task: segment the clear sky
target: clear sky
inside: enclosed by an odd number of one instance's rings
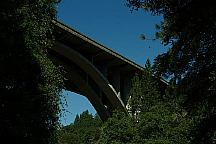
[[[57,19],[67,25],[73,28],[92,39],[113,50],[142,66],[144,65],[147,58],[150,58],[151,62],[159,53],[163,53],[166,50],[160,42],[161,41],[141,40],[139,35],[144,34],[148,38],[153,38],[155,33],[155,24],[159,24],[163,17],[157,16],[153,16],[149,13],[145,12],[144,10],[134,11],[131,13],[130,9],[126,5],[126,0],[62,0],[58,7],[58,14]],[[68,105],[61,119],[62,124],[65,125],[72,123],[76,115],[79,114],[87,109],[93,114],[96,113],[93,107],[85,97],[70,92],[64,91],[63,94],[64,95]]]

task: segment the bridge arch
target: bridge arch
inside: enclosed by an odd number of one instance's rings
[[[85,96],[86,96],[95,108],[99,115],[100,115],[101,119],[106,120],[109,116],[113,109],[122,109],[126,111],[125,105],[129,97],[129,93],[131,86],[131,80],[135,73],[138,74],[143,74],[144,68],[104,46],[91,39],[71,28],[58,21],[53,21],[54,27],[54,34],[56,38],[56,42],[55,46],[51,49],[49,55],[53,58],[53,62],[62,66],[68,71],[66,76],[68,80],[65,81],[67,86],[67,90],[69,90]],[[162,90],[167,86],[167,82],[161,79],[160,84]]]
[[[61,43],[57,42],[56,41],[56,45],[51,49],[53,50],[57,53],[65,58],[69,61],[76,64],[77,65],[93,80],[102,91],[105,94],[106,98],[112,106],[111,105],[112,109],[114,109],[119,108],[125,110],[125,108],[124,104],[120,98],[119,98],[117,93],[110,83],[109,82],[97,68],[87,59],[72,48]],[[80,90],[89,100],[92,104],[100,116],[102,120],[106,120],[109,116],[110,114],[106,107],[101,100],[98,94],[91,88],[91,84],[90,86],[87,81],[86,81],[77,73],[71,69],[70,70],[70,66],[65,64],[60,59],[58,60],[54,60],[61,64],[68,71],[69,75],[67,75],[67,77],[71,83],[75,84]]]
[[[67,75],[68,80],[67,84],[66,89],[70,91],[74,91],[75,90],[71,89],[71,85],[72,83],[80,90],[83,95],[85,95],[90,102],[94,107],[97,112],[103,121],[107,120],[110,115],[109,111],[107,109],[104,105],[100,97],[89,84],[87,84],[85,80],[80,76],[80,74],[75,71],[69,66],[64,64],[64,62],[60,60],[59,60],[55,62],[57,63],[64,67],[65,71],[66,70],[71,72]]]

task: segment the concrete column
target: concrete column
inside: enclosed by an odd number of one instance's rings
[[[120,89],[120,72],[118,71],[114,71],[112,75],[112,84],[117,93],[118,97],[121,98]]]
[[[105,64],[104,66],[100,66],[100,69],[99,69],[104,76],[105,77],[107,78],[108,74],[107,66]]]
[[[126,105],[129,98],[129,95],[131,87],[131,82],[133,75],[134,74],[132,74],[125,76],[123,79],[123,86],[122,91],[123,89],[122,96],[122,100],[124,103]]]

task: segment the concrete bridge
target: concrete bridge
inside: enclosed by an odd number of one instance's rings
[[[108,48],[102,45],[80,33],[73,29],[57,21],[54,21],[55,27],[56,45],[49,52],[50,55],[54,63],[63,67],[64,70],[66,89],[77,93],[87,97],[98,113],[102,120],[106,120],[110,115],[113,109],[119,108],[125,110],[125,104],[127,103],[129,91],[131,86],[131,79],[135,73],[141,73],[143,70],[143,68],[131,61]]]

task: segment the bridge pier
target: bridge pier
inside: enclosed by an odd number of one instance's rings
[[[121,100],[121,95],[120,88],[121,90],[120,83],[120,79],[121,81],[120,76],[120,72],[117,70],[113,71],[113,72],[111,76],[110,81],[116,92],[119,99],[120,98]]]
[[[126,105],[129,97],[131,86],[131,79],[132,79],[134,75],[132,74],[133,73],[129,74],[125,76],[124,77],[123,81],[122,82],[122,99],[124,104]]]

